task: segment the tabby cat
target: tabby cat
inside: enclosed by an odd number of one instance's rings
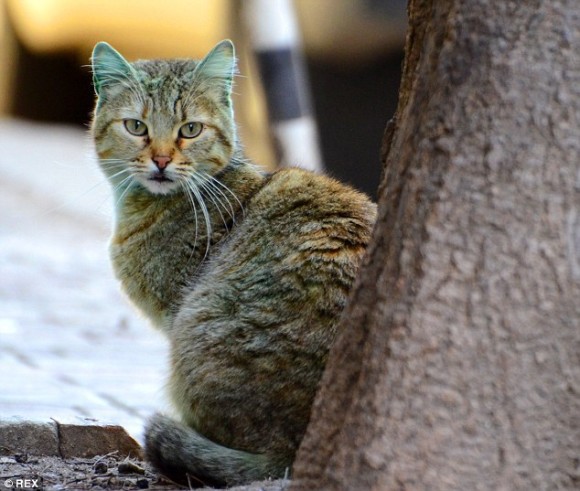
[[[192,485],[228,486],[285,474],[289,471],[308,422],[311,406],[341,314],[371,232],[377,210],[366,196],[329,178],[295,168],[266,173],[245,158],[236,135],[231,96],[235,66],[234,45],[228,40],[220,42],[203,60],[160,60],[128,62],[107,43],[97,43],[91,59],[97,100],[92,129],[101,168],[114,188],[115,226],[109,249],[114,269],[129,299],[169,338],[171,354],[170,396],[176,416],[153,415],[145,428],[146,456],[161,473],[176,481]]]

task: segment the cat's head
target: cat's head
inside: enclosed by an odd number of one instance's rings
[[[107,43],[101,42],[95,46],[92,56],[93,80],[98,97],[93,120],[93,133],[101,165],[115,187],[126,183],[137,182],[152,194],[169,194],[185,186],[198,185],[224,168],[233,156],[236,140],[231,95],[235,64],[234,46],[228,39],[217,44],[204,59],[198,62],[190,60],[159,60],[128,62]]]

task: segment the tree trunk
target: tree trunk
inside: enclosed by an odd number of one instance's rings
[[[374,237],[341,323],[341,335],[332,349],[307,433],[295,462],[292,489],[479,490],[523,490],[580,489],[580,2],[576,0],[495,1],[489,0],[411,0],[409,7],[410,24],[399,106],[394,121],[387,126],[383,148],[384,176],[379,193],[379,217]]]

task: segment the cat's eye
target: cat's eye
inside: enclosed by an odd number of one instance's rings
[[[148,129],[145,123],[139,120],[135,119],[125,119],[123,122],[126,129],[129,133],[135,136],[143,136],[147,135]]]
[[[194,138],[200,135],[203,129],[203,124],[198,122],[190,122],[183,125],[179,130],[179,137],[189,139]]]

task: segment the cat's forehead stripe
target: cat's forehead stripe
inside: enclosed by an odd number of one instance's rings
[[[179,84],[185,85],[187,82],[191,83],[193,73],[197,64],[196,62],[189,60],[155,60],[143,62],[139,61],[133,64],[140,76],[142,83],[152,88],[163,86]]]
[[[156,108],[164,108],[180,118],[183,114],[183,102],[182,98],[192,90],[194,85],[194,79],[193,75],[197,62],[190,60],[154,60],[150,61],[137,61],[133,65],[140,76],[140,82],[151,104]]]

